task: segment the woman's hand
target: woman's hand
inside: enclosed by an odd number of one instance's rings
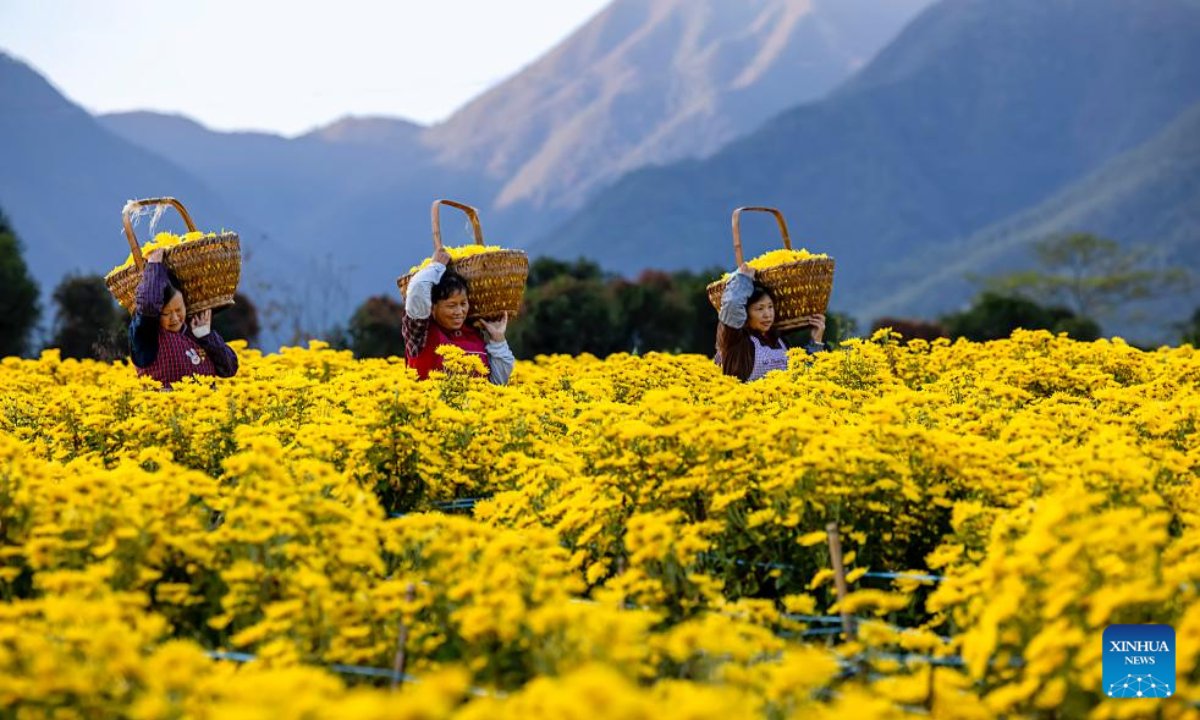
[[[443,265],[444,266],[448,266],[452,259],[448,252],[442,247],[438,247],[433,254],[432,261]]]
[[[201,338],[206,336],[210,333],[211,327],[211,323],[212,311],[209,309],[200,312],[192,316],[190,320],[190,324],[194,337]]]
[[[804,317],[805,325],[811,329],[812,341],[818,343],[823,342],[823,336],[826,324],[825,314],[812,314]]]
[[[738,269],[739,272],[753,280],[756,273],[755,269],[751,267],[748,263],[743,261],[740,265]]]
[[[153,263],[158,263],[162,261],[164,250],[160,248],[159,249],[155,249],[146,254],[145,258],[146,262]]]
[[[491,341],[496,342],[504,341],[508,320],[508,314],[506,311],[502,317],[492,321],[482,320],[479,321]]]

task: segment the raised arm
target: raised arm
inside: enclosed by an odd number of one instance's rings
[[[211,329],[212,310],[205,310],[192,317],[190,328],[193,336],[212,361],[216,375],[223,378],[232,377],[238,372],[238,359],[235,353],[217,332]]]
[[[741,268],[731,274],[722,294],[719,316],[720,322],[727,326],[737,329],[743,328],[747,320],[746,303],[753,291],[753,270],[743,263]]]
[[[426,320],[430,317],[432,310],[432,289],[441,279],[446,270],[446,265],[435,261],[418,271],[409,282],[408,289],[405,299],[405,313],[411,318],[418,320]]]
[[[161,262],[162,250],[155,250],[148,254],[141,279],[135,292],[135,311],[130,323],[129,334],[131,362],[137,367],[144,368],[153,364],[157,357],[160,326],[159,318],[161,314],[165,289],[169,283],[167,271]]]
[[[507,385],[515,365],[515,357],[508,344],[505,335],[507,329],[508,317],[507,311],[502,317],[490,321],[486,320],[480,321],[481,330],[486,342],[485,348],[487,352],[489,369],[489,382],[496,385]]]

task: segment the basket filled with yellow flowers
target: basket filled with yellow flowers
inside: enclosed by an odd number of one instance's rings
[[[478,213],[474,207],[451,200],[440,199],[434,201],[431,208],[431,219],[434,251],[442,247],[450,255],[453,270],[466,280],[470,288],[470,300],[468,319],[498,317],[506,313],[513,318],[520,310],[528,275],[529,262],[526,252],[485,245]],[[467,215],[473,230],[474,244],[458,247],[444,247],[440,228],[440,208],[444,205],[460,209]],[[396,280],[402,297],[406,295],[409,282],[416,272],[431,262],[431,256]]]
[[[170,197],[128,201],[122,212],[124,229],[131,252],[124,263],[114,268],[105,278],[106,285],[121,305],[132,314],[135,307],[135,296],[145,262],[145,255],[156,249],[163,250],[163,263],[185,298],[189,314],[233,304],[240,277],[241,258],[239,237],[233,232],[205,233],[199,231],[182,203]],[[130,216],[142,208],[152,206],[171,206],[182,216],[188,232],[182,236],[161,232],[143,246],[139,246]]]
[[[744,260],[740,229],[740,217],[743,212],[765,212],[774,215],[781,232],[784,248],[771,251],[753,259],[746,263],[757,271],[756,279],[770,290],[775,302],[775,318],[774,327],[782,331],[794,330],[805,325],[805,316],[826,313],[833,282],[835,261],[826,255],[811,253],[804,249],[793,250],[785,219],[779,209],[767,207],[742,207],[734,210],[732,218],[733,240],[736,264],[740,266]],[[729,275],[707,285],[708,296],[712,305],[719,310],[723,291]]]

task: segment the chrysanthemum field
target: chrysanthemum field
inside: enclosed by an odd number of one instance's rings
[[[319,344],[269,355],[243,349],[238,377],[155,392],[124,365],[42,358],[0,362],[0,718],[568,718],[591,719],[1126,717],[1200,718],[1200,353],[1188,346],[1145,353],[1116,340],[1087,343],[1020,330],[1009,341],[901,344],[886,334],[813,357],[794,355],[790,371],[744,386],[699,356],[553,357],[518,364],[511,387],[494,387],[462,371],[419,384],[401,360],[358,360]],[[1112,623],[1170,623],[1177,633],[1178,685],[1167,699],[1108,699],[1101,690],[1101,632]],[[825,526],[838,523],[851,594],[838,606]],[[855,616],[856,638],[842,635],[841,609]]]

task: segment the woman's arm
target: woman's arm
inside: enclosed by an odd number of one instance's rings
[[[164,293],[169,281],[167,270],[159,260],[152,260],[148,258],[143,268],[142,276],[135,293],[135,313],[153,318],[156,322],[161,313],[164,302]],[[160,251],[155,251],[151,256],[160,257]]]
[[[412,358],[420,354],[427,340],[432,309],[432,289],[446,271],[446,264],[437,260],[439,255],[435,254],[435,260],[417,272],[410,281],[405,298],[405,313],[402,319],[402,334],[407,357]]]
[[[505,312],[502,317],[490,321],[481,319],[482,333],[486,341],[485,348],[487,352],[489,369],[489,382],[496,385],[507,385],[515,365],[515,358],[505,338],[509,313]]]
[[[140,314],[134,314],[129,327],[130,356],[134,367],[145,368],[153,364],[157,356],[158,346],[159,321],[157,317],[150,317]]]
[[[135,293],[135,312],[130,324],[129,333],[131,360],[136,367],[143,368],[150,366],[156,360],[158,348],[158,336],[160,328],[160,318],[165,290],[169,282],[167,271],[161,262],[162,250],[157,250],[150,253],[144,266],[142,275]]]
[[[753,270],[744,264],[737,271],[731,274],[722,294],[719,318],[721,323],[732,328],[739,329],[743,327],[747,320],[746,303],[753,291]]]
[[[193,337],[213,362],[215,372],[218,377],[226,378],[234,376],[238,369],[238,359],[235,352],[228,345],[219,334],[211,329],[212,310],[206,310],[192,316],[189,329]]]
[[[502,339],[498,341],[489,340],[486,344],[489,370],[489,382],[496,385],[507,385],[511,377],[515,364],[515,357],[506,340]]]
[[[809,355],[827,351],[828,347],[823,341],[823,336],[825,329],[826,322],[824,313],[805,316],[806,326],[810,328],[811,335],[808,343],[802,347]]]
[[[223,378],[233,377],[238,371],[238,359],[236,354],[216,331],[210,331],[206,336],[196,338],[198,343],[213,362],[216,375]]]
[[[446,265],[436,261],[418,271],[409,282],[408,289],[405,299],[405,311],[408,316],[417,320],[426,320],[430,317],[432,310],[432,288],[439,281],[446,270]]]

